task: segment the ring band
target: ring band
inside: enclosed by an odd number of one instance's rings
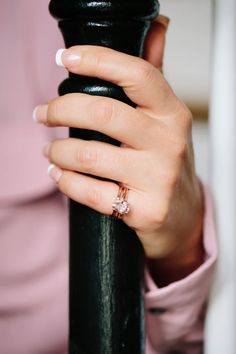
[[[130,210],[130,205],[127,200],[128,194],[129,189],[123,186],[119,185],[119,188],[117,197],[115,201],[112,205],[113,212],[112,215],[113,216],[120,219],[124,215],[128,214],[128,213]]]

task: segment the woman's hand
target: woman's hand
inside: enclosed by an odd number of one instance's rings
[[[69,94],[53,99],[46,105],[38,106],[35,112],[35,120],[45,124],[49,127],[62,126],[94,130],[99,131],[121,142],[122,146],[118,147],[106,143],[69,138],[56,140],[44,149],[44,153],[53,165],[50,169],[50,174],[56,181],[59,189],[70,198],[107,215],[112,215],[112,204],[116,199],[118,188],[117,181],[129,188],[128,200],[131,207],[130,213],[123,216],[123,221],[134,230],[142,243],[146,254],[150,261],[151,270],[158,267],[160,285],[162,276],[168,282],[182,277],[197,267],[202,261],[201,235],[203,214],[203,206],[201,188],[195,172],[191,133],[192,116],[187,107],[176,96],[158,69],[153,65],[144,60],[106,48],[93,46],[76,46],[59,53],[62,57],[57,57],[70,72],[82,75],[97,77],[114,83],[122,87],[129,98],[138,105],[136,109],[113,99],[77,93]],[[91,176],[105,177],[115,182],[101,181]]]

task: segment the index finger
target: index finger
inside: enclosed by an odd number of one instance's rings
[[[163,115],[170,113],[176,105],[177,99],[169,85],[159,70],[145,60],[140,58],[116,51],[112,49],[98,46],[93,46],[86,45],[82,46],[75,46],[68,49],[60,49],[56,55],[56,61],[58,65],[65,66],[70,72],[81,75],[96,77],[104,80],[109,81],[122,87],[127,96],[138,106],[147,110],[152,114]]]

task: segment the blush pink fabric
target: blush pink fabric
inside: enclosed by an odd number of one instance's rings
[[[44,103],[56,96],[58,83],[67,75],[65,71],[54,64],[55,51],[64,45],[55,22],[47,12],[48,0],[33,1],[29,0],[14,1],[4,0],[1,4],[0,18],[1,64],[0,99],[0,162],[1,166],[0,189],[0,354],[67,354],[68,314],[68,229],[66,198],[57,190],[55,185],[46,174],[48,163],[41,153],[43,145],[59,136],[66,136],[67,128],[50,129],[36,124],[31,120],[32,110],[37,104]],[[204,242],[206,254],[205,263],[192,274],[186,278],[161,289],[157,288],[146,269],[145,277],[147,290],[145,295],[146,317],[146,354],[167,353],[174,349],[187,353],[200,353],[203,336],[203,314],[217,253],[211,199],[205,186]],[[153,308],[164,308],[167,312],[160,314],[153,314],[149,310]]]

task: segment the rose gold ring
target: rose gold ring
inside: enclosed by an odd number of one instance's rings
[[[117,197],[115,201],[112,205],[113,212],[112,215],[113,216],[120,219],[124,215],[128,214],[128,213],[130,210],[130,205],[127,200],[128,194],[129,189],[123,186],[119,185],[119,188]]]

